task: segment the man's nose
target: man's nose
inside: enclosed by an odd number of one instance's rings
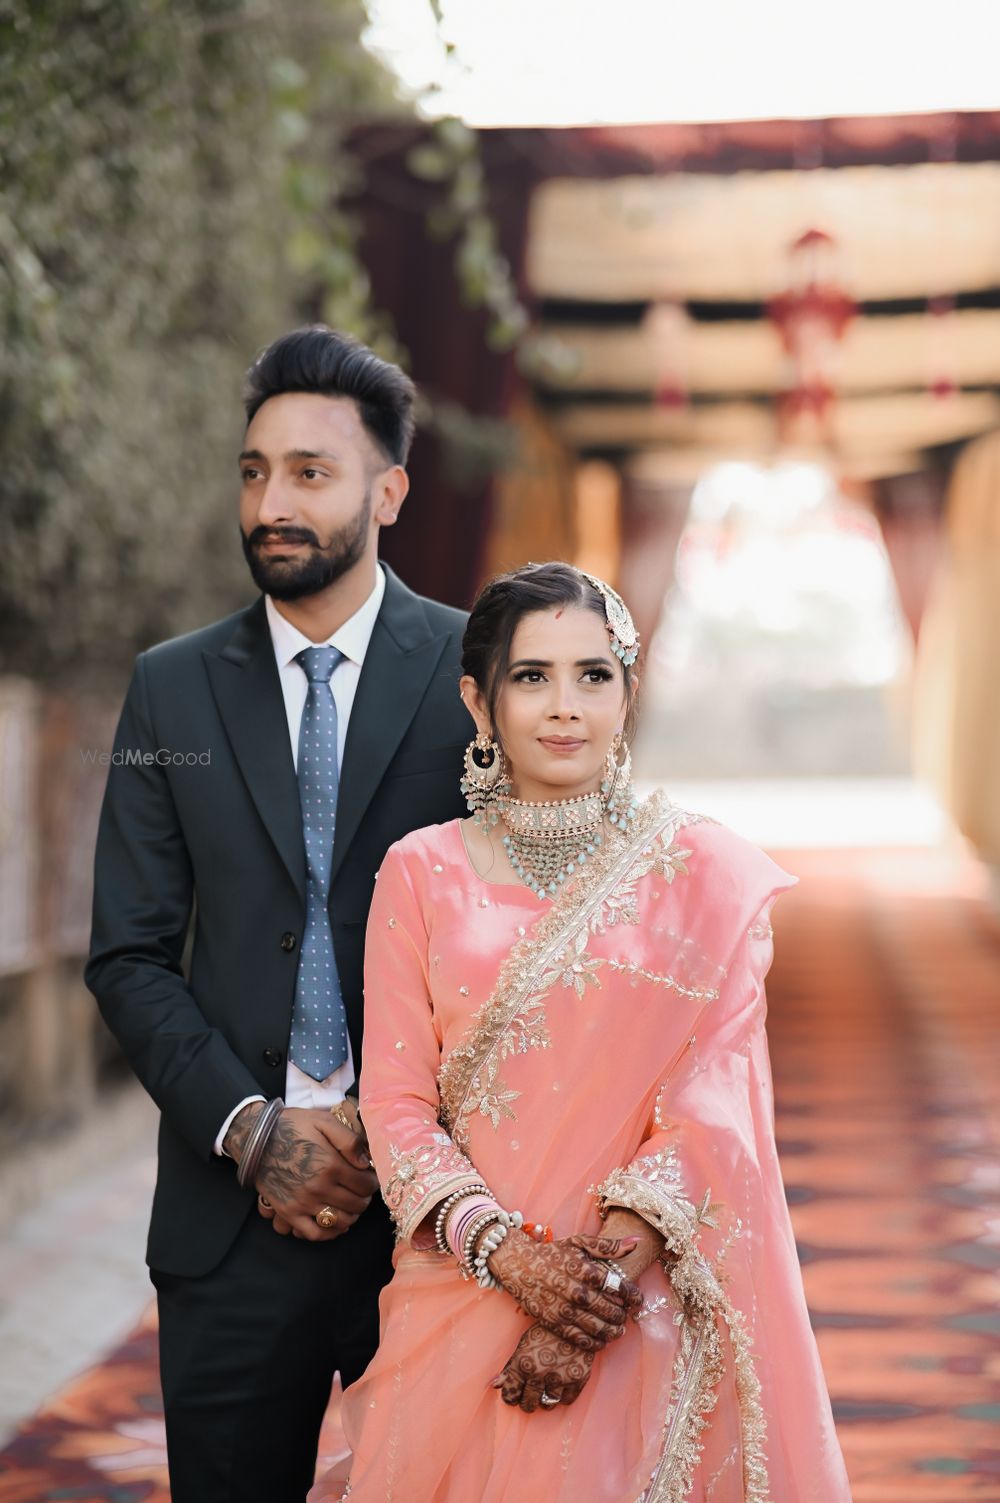
[[[258,525],[268,526],[291,522],[294,512],[289,489],[280,476],[270,476],[260,497],[258,509]]]

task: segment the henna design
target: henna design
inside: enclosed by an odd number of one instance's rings
[[[607,1272],[596,1259],[602,1256],[613,1259],[624,1246],[619,1239],[575,1237],[541,1245],[520,1231],[510,1233],[489,1260],[489,1269],[525,1312],[550,1330],[553,1336],[585,1351],[594,1352],[623,1333],[627,1315],[641,1306],[641,1293],[627,1279],[616,1293],[602,1289]]]
[[[590,1376],[595,1354],[559,1338],[541,1324],[535,1324],[525,1332],[496,1382],[504,1403],[522,1408],[528,1414],[547,1407],[541,1405],[542,1394],[559,1400],[560,1405],[570,1405],[575,1402]]]

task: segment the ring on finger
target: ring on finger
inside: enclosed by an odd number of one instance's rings
[[[330,1230],[336,1226],[338,1219],[338,1214],[335,1208],[326,1204],[316,1214],[314,1218],[318,1226],[324,1230]]]
[[[607,1260],[607,1270],[602,1288],[606,1291],[615,1293],[619,1291],[626,1276],[620,1265],[611,1260]]]
[[[552,1408],[558,1406],[560,1399],[545,1392],[544,1392],[540,1396],[540,1404],[546,1408]]]

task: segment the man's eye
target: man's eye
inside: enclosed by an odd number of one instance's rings
[[[251,481],[259,477],[260,471],[253,467],[246,467],[241,472],[241,476],[244,483]]]
[[[325,473],[314,467],[306,467],[302,472],[303,477],[309,479],[322,476]]]

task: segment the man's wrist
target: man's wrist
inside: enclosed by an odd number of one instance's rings
[[[226,1134],[223,1144],[226,1154],[239,1163],[249,1137],[258,1118],[265,1108],[266,1102],[256,1100],[243,1107],[234,1118]]]

